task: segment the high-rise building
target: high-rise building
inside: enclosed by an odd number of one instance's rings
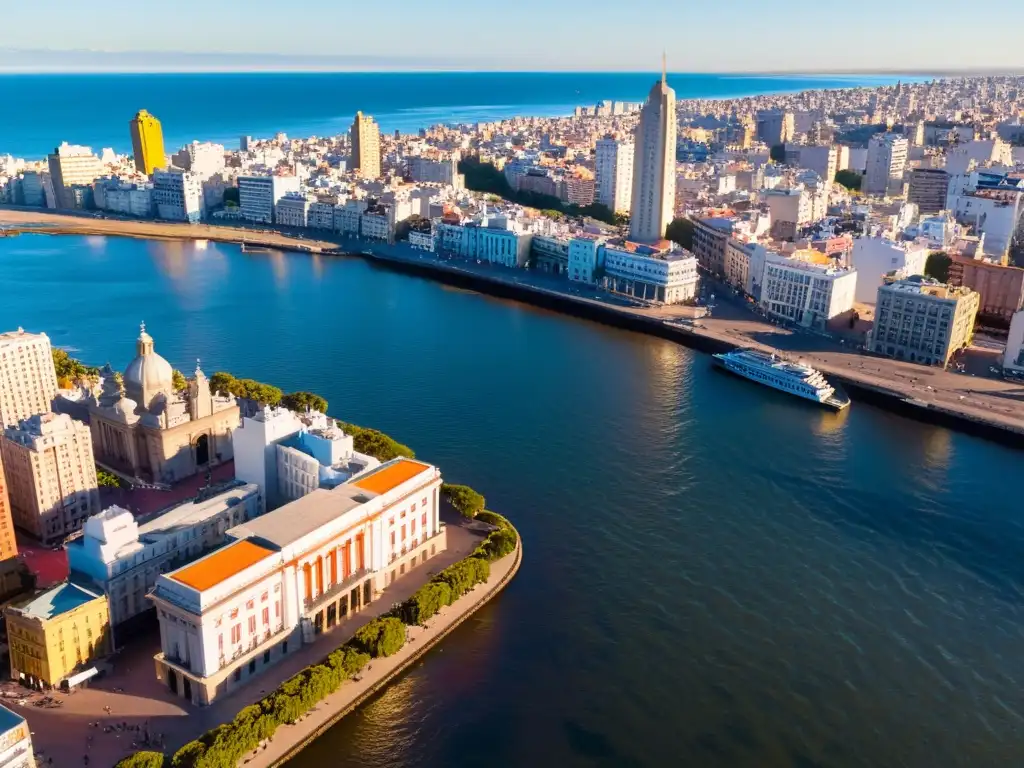
[[[160,121],[144,109],[138,112],[129,124],[133,148],[135,168],[140,172],[150,176],[157,169],[166,167],[162,129]]]
[[[0,444],[0,453],[6,473],[12,516],[16,525],[47,544],[61,541],[69,534],[80,529],[87,518],[100,512],[100,500],[89,426],[64,414],[47,413],[33,416],[5,429]]]
[[[936,214],[944,209],[950,181],[949,175],[943,168],[922,168],[912,168],[909,180],[908,201],[917,205],[920,214]]]
[[[675,205],[677,124],[675,91],[667,85],[666,73],[663,65],[662,79],[655,83],[641,112],[635,135],[634,168],[631,208],[630,239],[639,242],[653,243],[664,239],[667,227],[672,219]]]
[[[87,187],[103,174],[104,167],[100,160],[89,147],[74,145],[64,142],[48,156],[48,164],[55,197],[55,207],[69,209],[81,207],[82,195],[76,195],[75,187]]]
[[[29,333],[20,328],[15,332],[0,333],[0,429],[13,425],[30,416],[50,411],[53,400],[57,394],[58,388],[49,338],[44,334]]]
[[[891,133],[874,135],[870,140],[867,152],[867,164],[862,189],[866,194],[887,195],[898,195],[902,193],[904,170],[905,172],[908,150],[908,139],[904,136]]]
[[[289,193],[299,193],[300,181],[296,176],[269,175],[271,176],[239,176],[237,180],[239,192],[239,203],[242,216],[247,221],[270,224],[275,222],[277,203]]]
[[[351,128],[352,162],[351,169],[364,178],[370,179],[379,178],[381,174],[381,157],[380,134],[379,126],[371,116],[366,116],[360,111],[356,115]]]
[[[633,176],[634,170],[634,144],[630,141],[624,141],[611,136],[607,136],[597,141],[596,148],[596,184],[597,202],[605,206],[613,212],[629,213],[631,206]]]
[[[795,134],[795,117],[793,113],[780,110],[764,110],[757,113],[756,128],[756,134],[758,139],[771,147],[791,141]]]

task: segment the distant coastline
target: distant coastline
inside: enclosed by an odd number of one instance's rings
[[[213,141],[235,149],[241,136],[269,137],[278,132],[300,137],[334,135],[346,133],[357,110],[374,116],[385,132],[413,133],[434,124],[489,122],[517,117],[567,117],[577,105],[592,105],[602,100],[643,101],[654,72],[618,72],[378,71],[244,72],[217,71],[149,74],[118,72],[64,74],[53,72],[0,74],[0,101],[20,105],[20,120],[0,123],[0,153],[40,160],[62,141],[123,152],[131,151],[127,122],[140,107],[160,116],[167,148],[172,151],[192,141]],[[743,98],[821,89],[880,86],[915,76],[763,73],[675,73],[668,76],[680,99]],[[48,99],[49,92],[72,94],[74,98]],[[88,104],[104,104],[104,109],[82,109]]]

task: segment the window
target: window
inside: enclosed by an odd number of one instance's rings
[[[256,616],[250,616],[248,620],[248,629],[250,634],[256,634]]]
[[[275,606],[275,618],[280,618],[280,601],[275,601],[274,608]]]
[[[271,653],[269,650],[264,652],[263,657],[263,664],[267,666],[270,662],[271,658]]]
[[[241,638],[241,624],[235,624],[231,630],[231,640],[232,644],[236,644],[240,642]]]
[[[233,677],[234,681],[237,682],[241,680],[241,675],[242,673],[241,668],[237,668],[234,670]]]
[[[248,600],[246,604],[246,609],[251,611],[254,607],[254,600]]]
[[[425,529],[427,526],[427,514],[424,512],[421,517],[421,526]]]
[[[262,612],[262,622],[264,626],[268,626],[270,622],[269,615],[269,608],[264,608]]]
[[[250,675],[255,673],[256,671],[256,661],[257,660],[253,659],[249,662],[249,673]]]

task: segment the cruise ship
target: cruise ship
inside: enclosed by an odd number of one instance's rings
[[[791,362],[777,355],[750,348],[744,348],[725,353],[712,355],[716,364],[733,373],[766,386],[806,399],[811,400],[836,410],[842,410],[849,406],[850,400],[845,392],[829,384],[820,372],[804,364]]]

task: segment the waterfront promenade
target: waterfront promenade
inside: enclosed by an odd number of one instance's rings
[[[963,374],[863,354],[833,338],[796,329],[783,328],[741,306],[721,300],[715,308],[714,317],[700,320],[700,326],[665,325],[669,322],[693,318],[695,308],[682,306],[648,307],[586,284],[572,283],[562,277],[447,258],[410,248],[406,243],[390,244],[332,235],[332,240],[319,240],[242,228],[90,217],[23,209],[0,208],[0,226],[10,230],[54,234],[87,234],[170,239],[208,239],[220,242],[258,244],[290,250],[349,254],[399,268],[413,269],[432,277],[526,301],[542,298],[538,303],[614,323],[618,321],[632,329],[656,334],[699,349],[751,346],[788,352],[845,384],[865,388],[879,404],[897,405],[902,413],[932,420],[938,416],[950,427],[962,422],[980,426],[991,434],[1006,433],[1013,439],[1024,435],[1024,386],[988,375],[987,365],[976,365]],[[995,363],[995,355],[979,353],[976,357]]]
[[[364,624],[388,612],[394,604],[408,598],[437,572],[468,555],[480,543],[480,534],[451,513],[446,515],[449,548],[395,583],[365,608],[282,661],[262,677],[209,707],[197,708],[170,694],[155,675],[152,656],[159,648],[159,637],[142,637],[114,658],[114,671],[90,687],[68,694],[57,692],[50,695],[62,702],[58,708],[45,708],[34,705],[42,697],[10,682],[3,689],[3,703],[25,716],[33,732],[33,741],[44,766],[51,757],[55,766],[81,766],[86,754],[90,765],[111,766],[124,757],[146,747],[141,744],[144,732],[160,738],[167,755],[223,722],[231,720],[238,711],[262,698],[282,682],[323,658],[346,641]],[[407,643],[396,656],[374,660],[357,680],[349,681],[296,725],[281,728],[255,765],[272,765],[341,712],[347,712],[383,687],[392,677],[421,655],[420,651],[438,641],[504,587],[518,568],[521,545],[516,552],[492,564],[489,580],[454,603],[428,622],[428,627],[407,627]]]

